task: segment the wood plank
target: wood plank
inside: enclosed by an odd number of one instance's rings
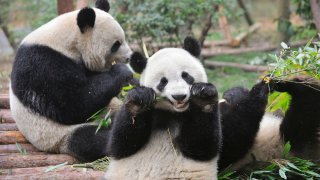
[[[20,168],[6,169],[2,169],[2,174],[0,175],[17,175],[22,174],[26,175],[28,174],[30,175],[40,173],[57,173],[76,172],[82,174],[80,173],[85,173],[94,171],[95,170],[84,168],[73,168],[72,165],[67,165],[60,167],[53,170],[49,172],[44,172],[49,168],[53,166],[34,167],[28,168]],[[100,171],[95,171],[98,172],[102,172]]]
[[[4,169],[17,168],[35,167],[46,166],[50,166],[60,164],[66,162],[68,162],[68,164],[73,164],[77,162],[77,160],[73,157],[68,155],[62,154],[57,154],[37,155],[31,155],[11,154],[9,155],[5,155],[1,156],[0,161],[0,167]]]
[[[17,144],[8,144],[4,145],[0,145],[0,154],[13,153],[19,153],[19,151],[16,145]],[[39,150],[32,145],[30,144],[20,144],[21,148],[26,150],[28,152],[26,153],[35,152],[39,152]]]
[[[28,143],[28,142],[25,138],[21,133],[22,132],[16,131],[0,131],[0,144],[7,144],[24,143]]]
[[[14,123],[2,123],[4,124],[0,124],[0,131],[18,131],[18,128],[16,124]]]
[[[15,123],[14,119],[12,118],[11,111],[8,109],[0,109],[0,123]]]
[[[9,100],[9,95],[7,94],[0,94],[0,108],[7,109],[11,108],[10,107]]]
[[[100,171],[86,171],[82,172],[60,172],[62,173],[54,172],[49,172],[47,173],[43,172],[31,174],[27,174],[9,175],[2,175],[1,174],[0,179],[11,180],[31,180],[29,179],[36,180],[50,179],[67,180],[74,180],[78,179],[93,180],[98,180],[103,178],[104,172]]]

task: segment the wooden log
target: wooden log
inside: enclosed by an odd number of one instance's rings
[[[5,124],[0,124],[0,131],[18,131],[18,128],[16,124],[14,123],[3,123]]]
[[[34,180],[53,179],[65,180],[78,179],[94,180],[98,180],[102,178],[104,174],[104,172],[100,171],[87,171],[83,172],[63,172],[59,173],[53,172],[49,172],[47,173],[43,172],[31,174],[27,174],[9,175],[2,175],[1,174],[0,179],[11,180],[30,180],[30,179]]]
[[[68,162],[68,164],[73,164],[77,162],[77,160],[73,157],[68,155],[62,154],[57,154],[37,155],[27,155],[15,154],[6,155],[0,157],[0,167],[4,169],[15,168],[35,167],[46,166],[51,166],[60,164],[66,162]]]
[[[276,50],[279,46],[277,45],[269,45],[267,46],[250,47],[244,48],[240,48],[224,49],[220,49],[220,50],[216,48],[215,49],[211,48],[205,49],[202,50],[202,56],[206,58],[209,57],[220,55],[226,55],[224,54],[233,55],[245,53],[252,52],[259,52],[263,51],[263,52]],[[306,44],[308,42],[306,41],[299,41],[290,44],[290,47],[298,47]]]
[[[15,123],[14,119],[12,118],[11,111],[8,109],[0,109],[0,123]]]
[[[21,133],[22,132],[16,131],[1,131],[0,134],[0,144],[7,144],[24,143],[28,143],[28,142],[25,138]]]
[[[8,175],[12,176],[17,175],[27,175],[42,174],[46,174],[46,175],[54,173],[59,174],[63,174],[78,173],[83,175],[88,173],[101,174],[100,178],[101,177],[103,176],[103,171],[95,171],[91,169],[83,168],[74,168],[70,165],[66,165],[48,172],[44,172],[49,168],[53,166],[38,167],[26,168],[2,169],[2,175]]]
[[[9,95],[7,94],[0,94],[0,108],[9,109],[10,108],[9,101]]]
[[[252,72],[264,72],[270,69],[266,66],[261,66],[253,65],[243,64],[228,62],[209,61],[205,61],[205,66],[209,68],[224,67],[230,67],[239,68],[245,71]]]
[[[13,153],[19,153],[19,149],[17,148],[16,144],[9,144],[5,145],[0,145],[0,154]],[[39,150],[32,145],[30,144],[20,144],[21,148],[26,150],[28,154],[29,153],[34,152],[39,152]]]

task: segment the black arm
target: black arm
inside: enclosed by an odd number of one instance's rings
[[[129,92],[124,104],[120,111],[113,122],[111,131],[110,136],[108,142],[108,154],[112,157],[119,159],[127,157],[135,153],[143,147],[148,141],[151,133],[152,123],[152,109],[150,109],[154,103],[155,97],[154,91],[152,89],[143,87],[137,87]]]
[[[185,116],[181,122],[181,126],[180,133],[177,138],[177,143],[182,153],[186,156],[195,160],[204,161],[208,161],[215,157],[218,153],[220,147],[221,131],[218,108],[217,96],[217,92],[215,88],[212,84],[202,83],[198,83],[193,85],[191,89],[191,100],[190,111],[184,114]]]
[[[265,113],[267,102],[269,90],[268,84],[263,83],[265,82],[260,82],[254,86],[251,90],[248,95],[243,96],[240,100],[228,108],[231,108],[221,116],[222,124],[223,140],[222,144],[223,144],[219,162],[219,168],[224,168],[231,164],[231,163],[235,162],[245,155],[252,146],[254,141],[255,136],[259,129],[260,122]]]

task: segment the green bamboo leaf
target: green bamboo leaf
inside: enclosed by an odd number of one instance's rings
[[[279,174],[281,178],[286,179],[287,179],[287,177],[284,170],[283,169],[279,169]]]
[[[45,170],[45,172],[49,172],[55,170],[64,166],[68,164],[68,162],[64,162],[64,163],[59,164],[55,166],[52,166]]]

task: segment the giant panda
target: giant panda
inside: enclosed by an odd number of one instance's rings
[[[97,124],[87,123],[87,119],[96,112],[109,104],[112,98],[118,95],[123,85],[127,83],[132,77],[132,73],[124,63],[128,61],[132,53],[125,39],[124,31],[115,19],[108,13],[109,7],[108,1],[96,0],[96,8],[88,7],[61,15],[40,27],[25,37],[19,47],[13,65],[10,89],[10,104],[12,115],[21,133],[39,150],[55,153],[66,153],[74,156],[82,161],[91,161],[106,156],[106,145],[108,129],[102,128],[96,135]],[[114,62],[118,63],[112,66]]]
[[[224,101],[217,102],[216,98],[205,97],[205,101],[197,99],[194,95],[215,86],[209,83],[194,92],[194,88],[203,83],[208,83],[204,70],[197,60],[189,61],[189,59],[200,54],[200,48],[194,39],[187,38],[184,47],[189,53],[182,49],[168,48],[160,50],[147,60],[137,54],[133,55],[130,64],[135,71],[141,74],[140,82],[141,86],[129,92],[128,96],[111,129],[108,142],[108,153],[112,158],[109,168],[105,174],[105,179],[155,179],[178,178],[185,179],[216,179],[217,168],[220,172],[227,167],[238,169],[255,160],[268,160],[281,157],[285,142],[290,141],[292,148],[291,154],[306,158],[319,159],[319,126],[320,112],[317,108],[320,104],[319,84],[308,84],[309,79],[294,78],[284,81],[259,82],[249,90],[242,87],[232,88],[223,93]],[[266,112],[269,94],[274,91],[287,92],[292,95],[291,103],[286,115],[282,118]],[[207,113],[211,114],[211,120],[202,117]],[[198,105],[202,106],[202,111],[196,111]],[[181,98],[182,102],[174,99],[175,94],[177,99]],[[187,122],[193,122],[188,127]],[[187,121],[195,117],[194,121]],[[180,140],[185,139],[182,145]],[[253,154],[256,159],[251,159]],[[156,97],[162,97],[158,101]],[[200,74],[203,78],[199,79]]]
[[[196,57],[200,54],[200,47],[197,41],[189,37],[184,40],[184,49],[176,48],[166,48],[157,52],[146,61],[141,55],[134,53],[129,63],[135,71],[141,73],[140,86],[130,91],[127,96],[122,107],[114,119],[110,132],[108,142],[108,154],[112,158],[104,178],[110,180],[125,179],[123,180],[152,179],[215,179],[217,175],[218,152],[221,145],[221,131],[218,108],[218,96],[217,91],[214,85],[207,82],[207,77],[204,68]],[[159,96],[161,99],[156,100]]]
[[[289,93],[291,97],[289,108],[283,117],[265,112],[265,105],[259,107],[250,103],[251,96],[248,90],[242,87],[236,87],[226,91],[223,96],[225,100],[223,103],[220,103],[221,117],[223,127],[222,129],[224,138],[219,163],[219,168],[223,169],[227,167],[237,170],[254,161],[269,161],[273,159],[282,158],[283,156],[284,145],[289,141],[291,145],[291,155],[315,161],[319,161],[320,157],[320,113],[319,109],[320,105],[320,82],[308,76],[300,76],[291,77],[281,81],[271,81],[268,86],[270,92],[276,91]],[[233,115],[236,109],[251,109],[252,113],[256,113],[260,118],[249,118],[244,115],[240,115],[237,120],[226,122],[226,117]],[[257,99],[252,100],[257,104]]]

